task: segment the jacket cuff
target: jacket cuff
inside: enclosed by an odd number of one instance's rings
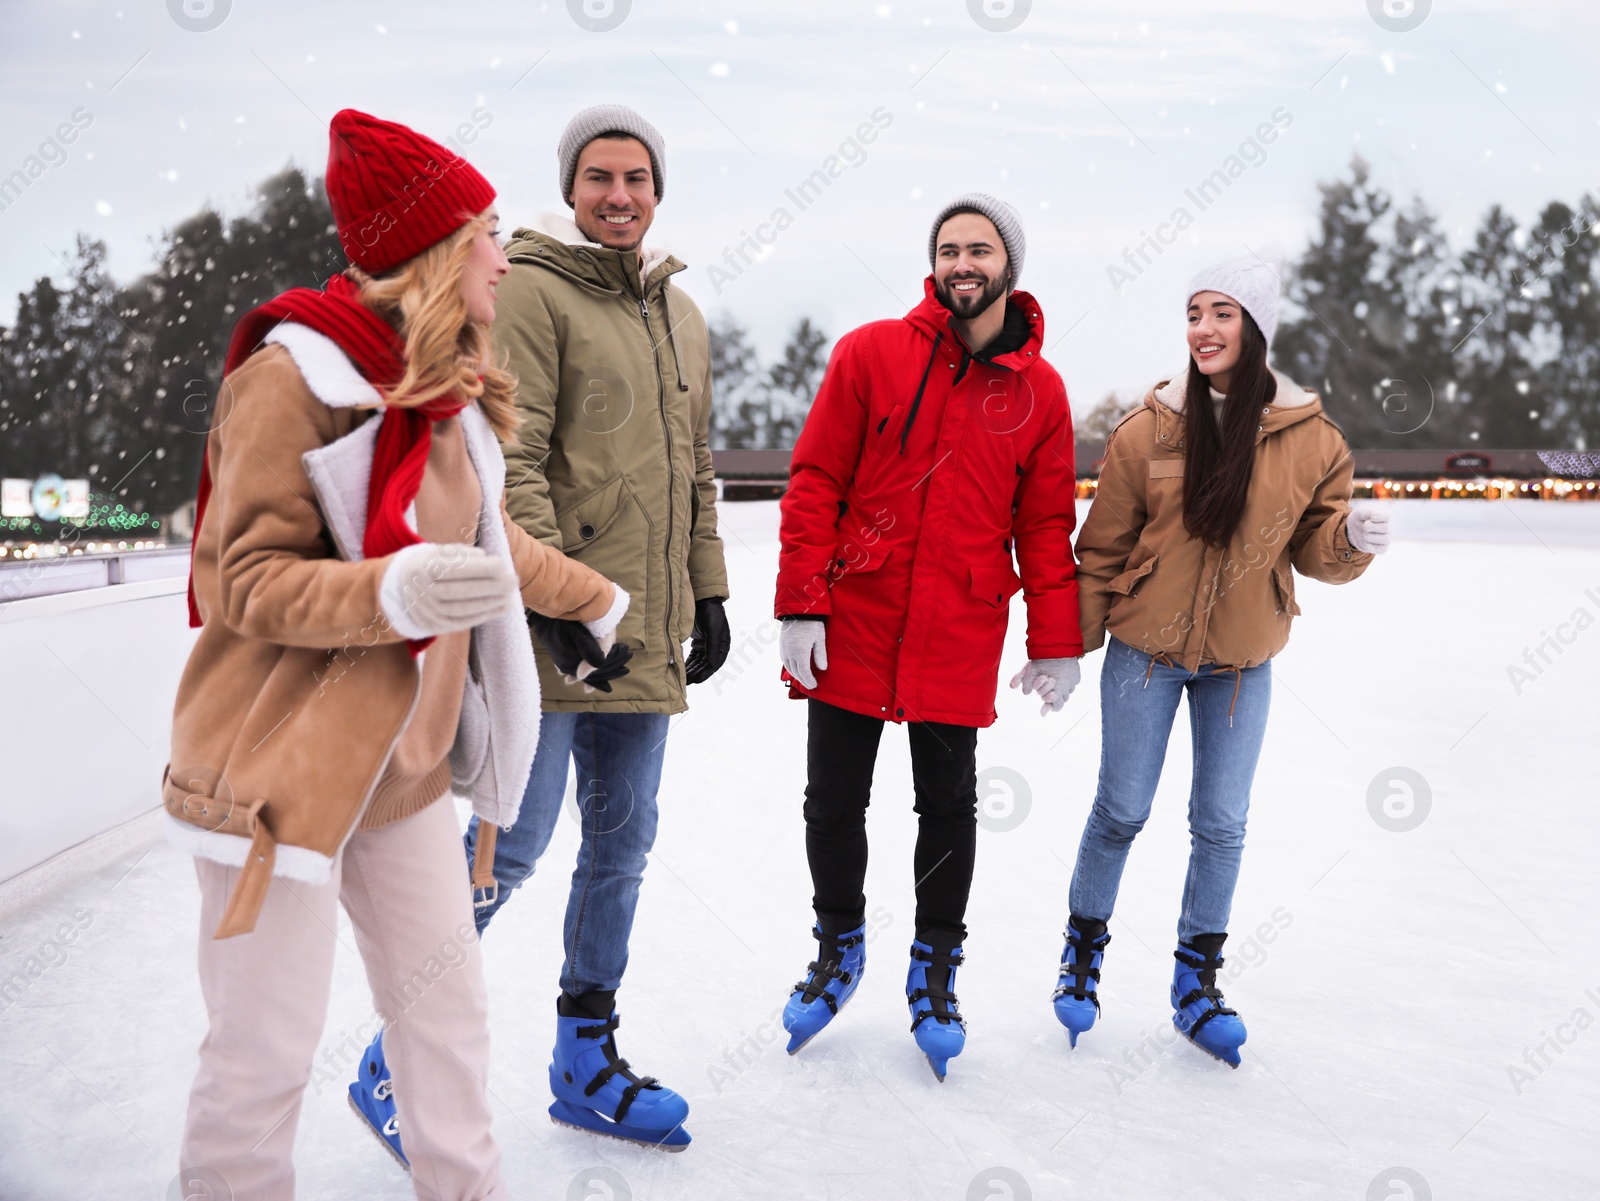
[[[613,634],[628,609],[631,597],[620,585],[613,583],[615,595],[610,608],[600,617],[583,623],[589,632],[599,640]]]
[[[1039,643],[1029,640],[1025,643],[1028,659],[1080,659],[1086,652],[1081,640],[1069,642]]]

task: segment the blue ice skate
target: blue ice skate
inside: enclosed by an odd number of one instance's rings
[[[1053,994],[1053,1005],[1057,1018],[1068,1031],[1071,1046],[1075,1048],[1077,1037],[1093,1026],[1100,1009],[1097,993],[1104,951],[1111,938],[1104,921],[1071,915],[1065,934],[1066,940],[1058,975],[1059,983]]]
[[[924,1053],[937,1079],[942,1082],[946,1079],[948,1061],[961,1053],[965,1044],[966,1022],[959,1012],[959,1002],[953,990],[955,971],[964,961],[963,949],[950,938],[935,932],[915,939],[911,947],[906,993],[912,1021],[911,1028],[918,1046]]]
[[[409,1171],[409,1162],[404,1153],[398,1131],[398,1120],[393,1093],[393,1083],[385,1060],[382,1042],[383,1034],[381,1029],[363,1055],[357,1079],[348,1086],[349,1105],[364,1121],[388,1151]]]
[[[682,1151],[692,1140],[682,1124],[690,1112],[686,1100],[651,1077],[640,1077],[632,1071],[627,1061],[618,1057],[614,1035],[620,1021],[613,1007],[608,1017],[570,1016],[558,1009],[557,1038],[549,1071],[550,1087],[556,1099],[548,1110],[554,1123],[671,1152]]]
[[[1171,991],[1171,1002],[1174,1008],[1173,1023],[1178,1031],[1205,1052],[1237,1069],[1240,1063],[1238,1049],[1246,1040],[1247,1033],[1244,1024],[1233,1009],[1226,1007],[1222,993],[1216,988],[1216,974],[1226,961],[1219,955],[1226,933],[1198,935],[1187,943],[1181,942],[1175,953],[1176,964]]]
[[[817,925],[812,931],[819,944],[818,958],[809,964],[807,978],[796,984],[783,1012],[783,1026],[790,1036],[787,1052],[794,1055],[830,1022],[854,994],[864,971],[865,955],[865,926],[863,922],[853,930],[841,935],[825,935]]]

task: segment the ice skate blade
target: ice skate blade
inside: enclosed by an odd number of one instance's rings
[[[946,1080],[948,1061],[947,1059],[942,1066],[930,1055],[924,1053],[927,1061],[935,1077],[940,1083],[944,1083]]]
[[[794,1042],[792,1036],[790,1044],[787,1049],[787,1053],[792,1056],[796,1054],[803,1048],[816,1038],[821,1031],[820,1030],[805,1037],[798,1042]]]
[[[347,1100],[352,1110],[360,1120],[364,1129],[368,1130],[380,1144],[386,1152],[390,1154],[404,1171],[409,1174],[410,1170],[409,1164],[393,1149],[382,1135],[372,1124],[365,1113],[361,1110],[354,1097],[347,1093]]]
[[[553,1123],[598,1137],[627,1142],[654,1150],[672,1153],[681,1152],[691,1143],[691,1138],[681,1125],[666,1131],[654,1131],[618,1124],[590,1110],[585,1110],[560,1100],[555,1100],[548,1111]]]

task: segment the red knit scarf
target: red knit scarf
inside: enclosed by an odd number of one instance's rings
[[[235,326],[224,363],[225,378],[245,362],[271,330],[285,321],[303,325],[331,339],[344,351],[367,381],[382,395],[396,385],[405,371],[405,342],[384,320],[357,299],[357,287],[342,274],[333,276],[322,291],[296,287],[246,314]],[[458,415],[466,405],[462,400],[441,398],[414,407],[384,408],[375,446],[369,490],[363,556],[368,559],[383,557],[422,541],[404,515],[418,494],[431,448],[433,423]],[[208,449],[202,464],[195,517],[188,598],[191,628],[202,625],[195,597],[193,559],[212,486]],[[407,641],[414,656],[432,642],[431,638]]]

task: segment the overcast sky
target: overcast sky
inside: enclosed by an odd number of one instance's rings
[[[930,216],[964,189],[991,191],[1021,210],[1029,242],[1022,283],[1043,304],[1049,353],[1081,411],[1112,388],[1141,388],[1182,362],[1183,284],[1202,265],[1275,244],[1294,255],[1314,227],[1318,181],[1343,172],[1356,151],[1398,197],[1423,196],[1460,242],[1492,201],[1526,221],[1552,198],[1573,202],[1600,183],[1600,102],[1595,81],[1600,22],[1593,3],[1437,0],[1414,29],[1385,29],[1360,0],[1209,0],[1205,3],[1034,4],[1008,32],[984,28],[970,10],[1023,13],[1024,0],[762,3],[593,0],[408,4],[351,0],[4,0],[0,5],[0,176],[22,167],[63,122],[82,127],[63,154],[0,214],[0,321],[36,275],[61,273],[60,256],[79,230],[108,242],[113,272],[127,279],[150,265],[151,236],[207,203],[241,212],[254,184],[291,161],[319,174],[326,159],[326,120],[341,107],[356,106],[442,137],[477,114],[481,131],[465,153],[497,185],[505,226],[560,205],[553,147],[568,116],[588,104],[614,100],[639,108],[667,138],[666,194],[650,237],[690,264],[677,280],[710,313],[725,309],[750,326],[770,357],[795,319],[809,314],[833,337],[869,319],[901,314],[919,299]],[[1181,207],[1194,223],[1133,280],[1115,285],[1107,269]],[[1277,138],[1204,210],[1188,194],[1277,114]],[[788,194],[866,122],[877,135],[803,211]],[[724,255],[782,207],[793,220],[752,265],[729,270]],[[571,10],[602,24],[609,8],[615,29],[584,29]]]

